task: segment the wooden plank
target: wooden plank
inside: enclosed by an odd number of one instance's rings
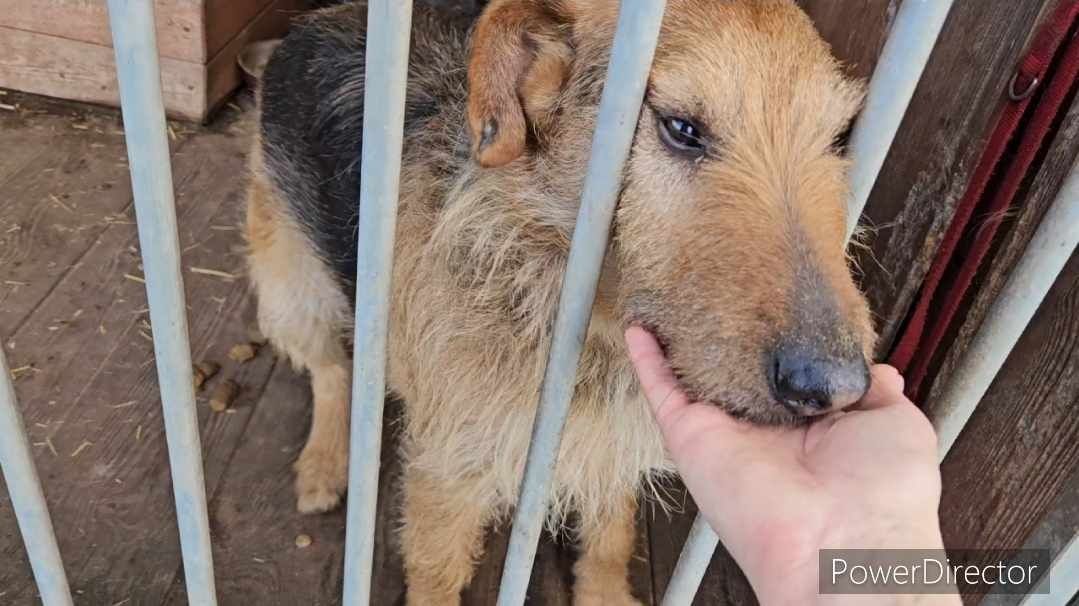
[[[0,26],[0,87],[9,88],[54,97],[107,105],[118,105],[118,89],[114,70],[115,60],[111,47],[65,39],[45,34],[29,32]],[[189,62],[165,57],[161,61],[164,102],[170,115],[193,120],[201,120],[207,112],[207,96],[205,68],[202,64]]]
[[[941,515],[946,546],[991,550],[982,561],[1005,556],[1023,544],[1079,467],[1079,253],[1073,256],[942,466],[944,485]]]
[[[19,377],[16,386],[32,441],[38,444],[36,458],[77,602],[113,604],[130,598],[139,603],[160,601],[179,575],[179,554],[151,346],[146,332],[144,287],[137,279],[139,268],[133,223],[111,223],[87,254],[79,270],[63,276],[30,319],[12,336],[16,347],[8,349],[13,365],[38,368]],[[199,135],[178,151],[174,160],[185,267],[197,266],[240,273],[241,260],[234,249],[238,241],[234,227],[240,196],[244,139],[229,131]],[[236,320],[249,303],[244,282],[189,272],[186,276],[192,340],[196,359],[208,356],[222,361],[229,346],[244,337],[247,329]],[[251,404],[243,395],[232,413],[211,415],[205,406],[200,414],[208,489],[215,487],[251,414]],[[28,603],[35,593],[6,497],[0,499],[0,559],[11,564],[0,568],[0,585],[7,593],[5,603]],[[223,370],[254,393],[260,391],[272,366],[272,356],[264,355],[246,365]]]
[[[15,112],[0,112],[0,125],[5,147],[20,152],[0,154],[0,187],[4,192],[4,209],[0,218],[0,335],[11,336],[51,290],[58,280],[76,268],[83,255],[112,222],[130,220],[122,214],[130,205],[131,197],[122,132],[116,115],[100,112],[72,111],[70,106],[56,106],[64,115],[38,113],[39,102],[30,110],[21,106],[26,97],[12,94],[4,97],[5,103],[21,105]]]
[[[205,52],[200,62],[207,63],[221,51],[236,35],[244,30],[252,20],[271,4],[273,0],[204,0],[205,4],[204,14],[206,15],[204,47]]]
[[[650,556],[655,603],[659,604],[672,576],[679,555],[698,511],[697,507],[680,481],[673,481],[668,484],[665,491],[674,504],[680,506],[681,511],[666,513],[657,506],[648,512],[650,551]],[[751,606],[757,604],[756,596],[737,564],[720,543],[709,566],[693,604],[699,606]]]
[[[262,8],[258,15],[251,18],[244,28],[238,33],[211,59],[206,67],[206,115],[210,114],[225,101],[242,82],[244,77],[237,63],[237,58],[247,43],[255,41],[280,37],[286,33],[291,19],[302,12],[308,0],[270,0]]]
[[[997,114],[1017,60],[1045,10],[1056,5],[1055,0],[957,0],[867,206],[866,217],[876,231],[867,238],[869,248],[858,253],[858,265],[866,271],[862,282],[879,323],[879,354],[887,352],[934,255],[937,244],[965,190],[987,132]]]
[[[1077,465],[1070,478],[1063,483],[1064,488],[1035,529],[1023,545],[1023,549],[1049,549],[1051,559],[1060,554],[1072,539],[1079,534],[1079,467]],[[983,601],[982,606],[1019,606],[1025,596],[1019,595],[990,594]],[[1035,573],[1035,581],[1039,581],[1043,574]],[[1049,580],[1056,582],[1055,576]],[[1038,571],[1043,573],[1048,571]]]
[[[855,3],[830,0],[797,0],[799,4],[813,20],[822,36],[832,47],[833,52],[845,65],[850,75],[867,80],[873,71],[898,8],[899,0],[863,0]]]
[[[158,45],[160,56],[205,65],[258,15],[273,0],[155,0],[155,18]],[[0,13],[0,26],[36,33],[41,33],[64,39],[111,47],[111,37],[108,22],[106,0],[15,0],[10,9]]]
[[[1079,354],[1079,315],[1076,302],[1079,279],[1079,260],[1073,258],[1062,275],[945,462],[945,487],[942,516],[950,544],[963,547],[1012,548],[1025,543],[1029,546],[1051,546],[1030,544],[1037,532],[1068,532],[1061,524],[1050,523],[1054,511],[1065,506],[1069,483],[1079,476],[1079,451],[1066,443],[1079,439],[1079,427],[1073,418],[1079,410]],[[1064,116],[1036,174],[1022,194],[1017,211],[1008,216],[992,258],[977,282],[978,289],[964,313],[962,325],[947,340],[950,344],[927,400],[927,413],[934,415],[933,403],[985,317],[988,308],[1007,278],[1079,153],[1079,103],[1075,102]]]
[[[218,597],[221,604],[250,603],[263,605],[322,604],[339,603],[343,561],[344,516],[340,510],[325,515],[305,516],[295,512],[292,465],[305,440],[311,405],[308,381],[291,369],[286,362],[279,361],[254,408],[254,413],[240,444],[212,498],[210,506]],[[168,604],[187,604],[184,586],[176,583],[165,600]],[[295,538],[301,534],[311,538],[310,547],[298,548]]]
[[[111,37],[108,22],[106,0],[12,0],[0,13],[0,26],[32,33],[40,33],[67,40],[111,47]],[[206,12],[205,0],[155,0],[155,14],[157,41],[161,56],[204,65],[211,54],[207,52],[206,41],[224,7],[217,6],[217,12]],[[221,0],[213,0],[217,5]]]
[[[945,338],[948,348],[941,361],[939,370],[928,393],[926,410],[931,417],[935,411],[933,404],[938,398],[953,370],[959,362],[984,319],[991,305],[1003,287],[1008,275],[1024,251],[1045,213],[1056,197],[1067,174],[1079,155],[1079,100],[1076,100],[1062,119],[1029,186],[1022,191],[1016,201],[1014,210],[1000,220],[1004,221],[993,252],[975,285],[975,293],[960,315],[962,322],[956,330]]]
[[[650,532],[650,520],[649,516],[652,511],[651,503],[647,499],[642,499],[643,503],[638,510],[636,529],[637,536],[635,553],[630,565],[630,578],[634,596],[648,606],[660,604],[660,599],[653,585],[652,562],[652,546]]]
[[[49,96],[114,106],[120,102],[114,71],[114,57],[108,39],[100,43],[87,43],[46,34],[5,27],[0,24],[0,86]],[[238,8],[251,3],[256,12],[250,14],[228,13],[230,20],[244,19],[237,30],[228,32],[228,38],[214,42],[221,44],[214,53],[195,62],[163,56],[161,62],[164,102],[170,116],[199,121],[205,120],[244,81],[236,58],[248,42],[282,36],[287,30],[290,20],[307,7],[307,0],[245,0]]]

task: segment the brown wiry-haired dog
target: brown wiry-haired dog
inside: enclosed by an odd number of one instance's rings
[[[685,389],[755,423],[788,423],[853,403],[867,388],[866,356],[873,337],[867,306],[849,274],[844,251],[846,168],[835,143],[861,102],[861,86],[847,79],[808,19],[791,0],[670,0],[624,184],[552,493],[551,520],[556,524],[574,511],[583,552],[575,567],[577,604],[631,604],[626,568],[634,545],[634,514],[640,486],[670,467],[621,339],[626,323],[639,322],[658,334]],[[403,548],[410,604],[456,604],[481,552],[485,527],[505,517],[516,501],[617,15],[617,0],[494,0],[475,26],[419,8],[414,16],[390,338],[388,385],[405,403]],[[364,7],[352,4],[316,14],[297,25],[267,66],[261,98],[261,137],[255,148],[248,220],[250,272],[258,293],[260,326],[278,348],[311,374],[315,408],[310,437],[296,464],[299,510],[312,513],[336,507],[346,487],[350,311],[355,285],[356,229],[363,87]]]

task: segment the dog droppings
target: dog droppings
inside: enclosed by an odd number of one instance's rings
[[[223,412],[227,410],[236,397],[240,389],[238,384],[231,380],[226,379],[216,386],[211,395],[209,403],[212,410],[216,412]]]
[[[196,390],[201,389],[205,382],[215,376],[220,369],[220,365],[215,362],[203,360],[197,363],[193,369],[193,383]]]
[[[256,344],[252,343],[243,343],[232,346],[228,354],[229,358],[237,362],[244,363],[254,358],[258,352],[258,348]]]
[[[303,534],[298,534],[295,539],[295,544],[297,548],[303,549],[309,547],[312,543],[312,539],[309,535]]]

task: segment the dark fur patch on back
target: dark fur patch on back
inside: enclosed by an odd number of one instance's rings
[[[316,12],[297,21],[266,67],[261,92],[261,136],[267,173],[283,197],[292,216],[304,228],[318,252],[336,274],[350,298],[354,298],[362,140],[366,23],[366,6],[361,2]],[[448,165],[458,164],[462,150],[458,140],[464,134],[462,120],[447,133],[424,133],[428,130],[445,131],[448,125],[432,124],[440,114],[459,112],[465,101],[465,42],[469,19],[418,6],[414,14],[405,123],[406,155],[411,147],[441,146]],[[432,171],[452,172],[452,166],[432,166]]]

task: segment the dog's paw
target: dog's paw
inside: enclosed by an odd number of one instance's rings
[[[326,512],[338,506],[347,486],[347,452],[335,452],[330,450],[305,448],[294,465],[296,473],[295,489],[297,497],[297,509],[300,513],[311,514]]]

